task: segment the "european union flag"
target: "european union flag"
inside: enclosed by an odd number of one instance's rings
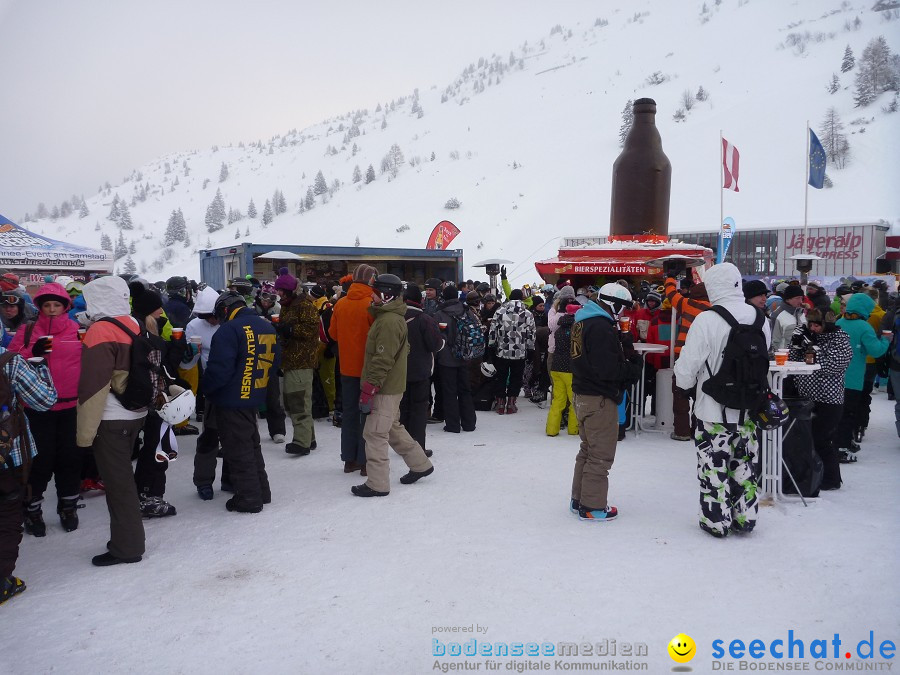
[[[813,187],[818,189],[822,189],[824,184],[826,161],[826,154],[822,145],[814,132],[809,128],[810,139],[809,160],[809,175],[808,184]]]

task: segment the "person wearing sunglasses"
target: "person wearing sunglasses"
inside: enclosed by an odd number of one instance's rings
[[[27,323],[36,319],[38,312],[33,306],[25,302],[25,295],[23,291],[19,289],[13,289],[15,290],[3,291],[2,298],[2,305],[0,305],[0,318],[6,331],[10,333],[14,333]]]

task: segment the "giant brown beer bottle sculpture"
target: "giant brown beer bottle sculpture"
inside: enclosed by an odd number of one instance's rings
[[[623,239],[644,235],[667,235],[671,181],[671,165],[662,148],[660,135],[655,124],[656,104],[653,99],[642,98],[635,101],[633,108],[633,124],[625,140],[624,147],[613,166],[610,226],[610,236]]]

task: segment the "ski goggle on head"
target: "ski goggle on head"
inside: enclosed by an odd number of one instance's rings
[[[13,294],[3,294],[2,299],[2,304],[12,306],[18,304],[20,299],[17,295]]]

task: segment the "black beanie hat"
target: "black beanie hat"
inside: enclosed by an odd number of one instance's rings
[[[451,284],[443,289],[442,294],[442,298],[447,301],[459,298],[459,292],[456,286]]]
[[[438,278],[429,278],[425,283],[425,287],[426,289],[430,288],[440,292],[443,282]]]
[[[325,295],[325,291],[320,285],[316,285],[311,288],[309,293],[312,297],[317,299],[322,297]]]
[[[800,297],[804,295],[802,288],[798,286],[789,285],[783,292],[782,295],[783,299],[786,301],[796,297]]]
[[[162,299],[159,293],[153,290],[146,289],[143,285],[138,282],[133,282],[130,286],[132,297],[132,307],[135,314],[144,317],[148,316],[163,306]]]
[[[510,300],[523,300],[523,294],[522,290],[517,288],[512,290],[509,296]]]
[[[421,304],[423,298],[421,289],[417,285],[409,284],[404,291],[403,296],[405,300],[413,302],[417,304]]]
[[[743,289],[743,293],[746,300],[763,295],[767,295],[768,289],[764,282],[760,280],[752,280],[744,284]]]

